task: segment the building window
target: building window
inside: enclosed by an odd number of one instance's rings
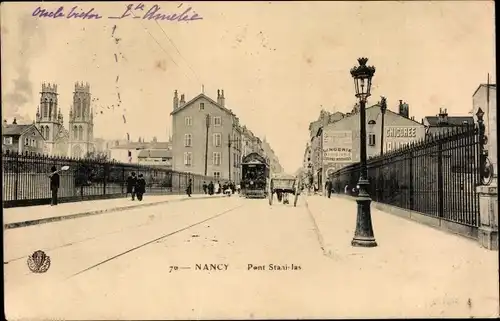
[[[186,116],[185,119],[185,126],[192,126],[192,117],[190,116]]]
[[[214,152],[213,155],[213,165],[217,165],[217,166],[221,165],[221,153],[219,152]]]
[[[221,117],[219,116],[215,116],[214,118],[213,116],[214,122],[214,126],[221,126],[222,124]]]
[[[233,167],[238,167],[238,161],[237,154],[235,153],[233,153]]]
[[[375,134],[369,134],[369,144],[370,146],[374,146],[376,145],[375,138]]]
[[[192,164],[192,153],[190,152],[185,152],[184,155],[184,165],[187,166],[191,166]]]
[[[25,146],[29,146],[29,139],[27,138],[25,138]]]
[[[213,145],[216,147],[220,147],[222,143],[222,141],[221,143],[222,137],[220,133],[217,133],[213,134]]]
[[[199,108],[200,110],[204,110],[204,103],[200,103]]]
[[[217,172],[213,172],[213,177],[218,180],[219,178],[220,180],[221,174],[222,173],[215,171]]]
[[[190,134],[185,134],[185,147],[191,147],[192,145],[192,135]]]
[[[12,145],[13,142],[13,138],[11,137],[4,137],[3,141],[4,143],[4,144],[8,145]]]

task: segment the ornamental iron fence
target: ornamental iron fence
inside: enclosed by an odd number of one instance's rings
[[[189,179],[192,179],[192,194],[203,193],[203,182],[217,181],[214,178],[196,174],[174,171],[169,169],[133,164],[87,159],[78,159],[62,157],[52,157],[44,155],[20,154],[8,152],[2,152],[3,208],[10,207],[49,204],[51,197],[49,175],[53,166],[60,170],[63,166],[69,166],[68,170],[59,172],[60,178],[60,186],[57,199],[61,202],[67,202],[96,199],[125,197],[126,193],[126,180],[130,173],[143,174],[146,184],[146,194],[182,194],[186,192]]]
[[[479,224],[479,197],[476,191],[476,187],[483,184],[484,160],[484,131],[481,118],[478,124],[451,128],[448,132],[436,134],[404,147],[367,160],[368,178],[370,182],[368,193],[374,201],[418,212],[430,216],[477,228]],[[335,193],[343,193],[346,189],[350,192],[356,188],[360,171],[360,163],[354,163],[335,172],[330,175]]]

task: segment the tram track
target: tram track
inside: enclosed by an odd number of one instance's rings
[[[188,230],[199,225],[217,218],[227,214],[233,211],[241,208],[247,204],[243,204],[235,207],[230,208],[211,216],[205,219],[201,220],[189,225],[171,232],[167,233],[149,241],[143,243],[134,247],[130,248],[102,261],[75,273],[64,279],[68,280],[91,270],[105,264],[110,262],[125,255],[162,240],[174,235]]]

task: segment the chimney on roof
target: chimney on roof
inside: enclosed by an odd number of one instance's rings
[[[174,91],[173,104],[173,110],[175,111],[179,106],[179,101],[178,94],[177,90]]]
[[[225,107],[225,103],[224,90],[222,89],[223,90],[218,90],[218,93],[217,102],[220,106]]]
[[[181,94],[181,96],[179,104],[180,107],[184,106],[186,102],[185,101],[185,95],[183,94]]]
[[[12,124],[17,124],[17,120],[15,117]]]
[[[448,124],[448,116],[446,107],[445,109],[440,108],[440,112],[438,116],[438,125],[444,125]]]
[[[406,118],[409,118],[409,106],[405,101],[403,104],[403,100],[399,100],[399,115]]]

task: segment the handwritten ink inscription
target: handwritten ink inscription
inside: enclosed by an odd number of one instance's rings
[[[141,3],[136,5],[132,4],[128,4],[122,14],[117,16],[109,16],[108,19],[118,19],[131,18],[135,19],[163,21],[163,20],[181,22],[185,22],[199,20],[203,20],[203,17],[199,15],[190,7],[180,9],[184,5],[181,4],[177,7],[178,11],[177,13],[166,13],[162,11],[160,6],[156,4],[153,5],[148,8],[145,4]],[[89,9],[84,9],[78,6],[74,6],[68,9],[62,6],[55,10],[45,9],[39,6],[32,13],[32,17],[53,19],[62,18],[71,19],[94,20],[102,19],[104,17],[94,8]]]
[[[87,20],[96,19],[100,19],[103,17],[96,12],[94,8],[87,10],[80,8],[77,6],[72,7],[71,9],[67,10],[61,5],[57,10],[53,11],[48,10],[38,7],[33,11],[32,16],[42,18],[55,18],[80,19]]]

